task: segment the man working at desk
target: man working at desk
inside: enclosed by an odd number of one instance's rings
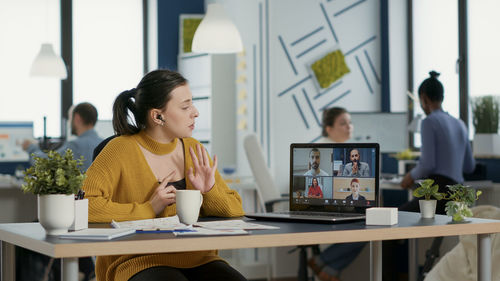
[[[82,155],[84,158],[83,164],[81,168],[83,172],[86,171],[92,162],[92,155],[94,148],[103,140],[97,134],[94,128],[97,121],[98,115],[96,108],[92,104],[84,102],[77,105],[71,110],[69,110],[68,116],[70,117],[71,131],[72,134],[78,136],[75,140],[65,142],[57,151],[59,153],[63,155],[68,148],[72,150],[74,154],[74,158],[79,159]],[[34,140],[24,140],[22,147],[30,156],[31,161],[33,161],[31,155],[32,153],[39,157],[46,157],[46,154],[42,151]]]
[[[71,134],[75,135],[78,137],[71,141],[66,142],[55,151],[63,155],[68,148],[72,150],[74,154],[74,158],[79,159],[82,155],[84,158],[83,164],[80,168],[84,173],[92,163],[92,155],[95,148],[102,140],[97,134],[94,128],[98,118],[98,114],[96,108],[90,103],[85,102],[77,105],[69,110],[68,115],[70,119],[71,129]],[[29,153],[31,162],[33,160],[32,153],[39,157],[47,157],[45,153],[40,149],[37,143],[33,140],[24,140],[22,145],[23,149]],[[84,280],[88,280],[93,276],[94,266],[92,260],[89,258],[80,258],[79,263],[80,271],[85,274]]]

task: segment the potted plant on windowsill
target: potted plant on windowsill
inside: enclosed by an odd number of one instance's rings
[[[25,184],[22,185],[22,189],[25,193],[30,192],[38,196],[38,219],[48,235],[56,235],[66,233],[74,220],[74,194],[81,188],[85,175],[81,172],[79,168],[83,163],[83,158],[77,160],[73,159],[73,153],[69,148],[63,156],[54,151],[47,152],[47,158],[38,157],[34,157],[35,161],[34,165],[25,171]]]
[[[473,149],[474,155],[480,156],[496,155],[500,155],[500,136],[498,133],[500,113],[499,111],[500,103],[498,97],[492,96],[482,96],[473,99],[471,106],[472,107],[473,123],[475,129],[475,133],[473,143]]]
[[[446,204],[445,210],[447,215],[452,217],[453,222],[460,222],[464,221],[466,217],[472,217],[473,214],[470,208],[482,193],[482,191],[480,190],[475,191],[474,188],[460,184],[453,185],[448,185],[449,192],[445,199],[450,200]]]
[[[424,197],[424,199],[419,200],[419,205],[422,218],[434,218],[435,214],[436,207],[437,201],[443,199],[444,194],[439,192],[439,186],[434,184],[434,180],[430,179],[426,179],[419,183],[420,186],[413,191],[413,196],[418,197]],[[431,199],[432,196],[436,199]]]

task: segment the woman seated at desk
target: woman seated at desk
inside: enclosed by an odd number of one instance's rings
[[[203,202],[200,212],[202,216],[237,217],[244,214],[240,197],[237,192],[230,190],[217,171],[217,159],[215,155],[213,164],[206,151],[198,141],[190,137],[199,113],[192,103],[192,95],[185,78],[178,73],[166,70],[157,70],[149,73],[142,79],[136,88],[123,92],[117,97],[113,106],[113,127],[118,136],[109,142],[99,154],[87,172],[84,188],[89,199],[89,222],[104,222],[134,220],[173,216],[176,214],[176,189],[199,189],[203,196]],[[96,278],[101,281],[122,280],[138,281],[143,280],[246,280],[242,275],[222,260],[215,249],[206,251],[97,257]],[[136,125],[131,125],[128,121],[128,111],[132,112]]]

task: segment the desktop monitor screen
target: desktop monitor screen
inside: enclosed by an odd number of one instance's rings
[[[26,139],[33,139],[33,122],[0,122],[0,162],[18,162],[29,161],[29,155],[22,148],[22,142]]]

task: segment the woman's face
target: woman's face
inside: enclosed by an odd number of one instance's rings
[[[358,194],[359,192],[360,187],[358,182],[352,182],[350,186],[351,186],[351,190],[353,194]]]
[[[313,178],[312,182],[313,186],[317,186],[318,184],[318,182],[316,178]]]
[[[191,136],[195,126],[195,119],[200,114],[192,102],[192,95],[188,85],[186,84],[174,89],[171,93],[171,97],[167,104],[165,111],[164,109],[165,121],[165,128],[172,137],[182,138]]]
[[[326,129],[329,138],[334,141],[339,143],[344,142],[350,139],[352,135],[353,130],[353,126],[351,122],[351,118],[349,113],[343,113],[337,117],[334,121],[333,126],[327,126]]]

